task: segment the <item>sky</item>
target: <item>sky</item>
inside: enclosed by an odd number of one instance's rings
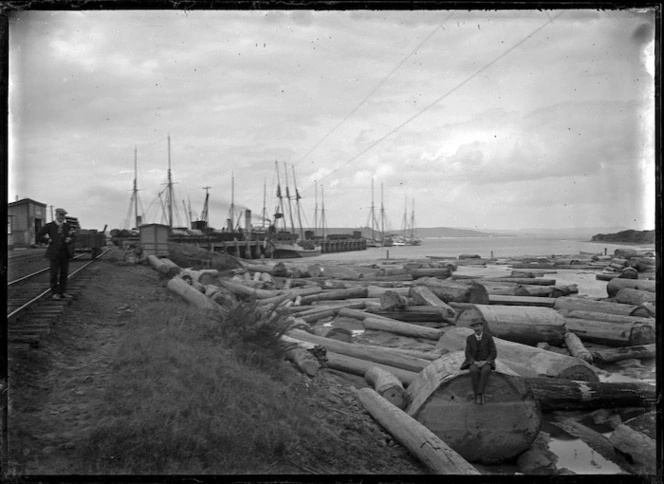
[[[167,223],[168,171],[170,162],[175,226],[201,218],[207,186],[211,227],[225,226],[233,200],[236,221],[244,208],[252,210],[254,224],[260,224],[264,205],[270,219],[276,208],[277,167],[282,193],[299,191],[302,223],[309,228],[324,217],[326,227],[365,227],[384,214],[386,228],[397,230],[413,218],[416,226],[516,230],[620,226],[638,230],[655,229],[654,49],[655,10],[424,10],[402,11],[370,10],[192,10],[23,11],[10,16],[8,202],[26,198],[68,210],[87,229],[134,227],[133,185],[136,173],[139,212],[145,222]]]

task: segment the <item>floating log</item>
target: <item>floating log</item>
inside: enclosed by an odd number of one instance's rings
[[[533,345],[544,341],[557,346],[562,344],[565,331],[565,318],[552,308],[481,305],[477,304],[472,308],[465,309],[457,314],[456,325],[462,327],[469,327],[472,322],[479,321],[485,324],[493,335],[506,340]]]
[[[487,291],[482,285],[475,282],[462,282],[445,279],[443,280],[435,278],[425,277],[412,282],[414,286],[426,286],[441,300],[446,303],[452,302],[462,302],[478,304],[488,304],[489,298]]]
[[[536,347],[513,342],[494,337],[497,353],[497,359],[506,364],[520,375],[529,377],[542,376],[583,381],[599,382],[599,378],[592,367],[582,360]],[[466,338],[474,332],[469,328],[456,327],[447,329],[435,347],[445,349],[451,352],[465,350]]]
[[[167,285],[167,288],[178,295],[192,305],[205,310],[215,310],[219,309],[219,305],[214,302],[204,294],[195,289],[180,278],[174,278],[170,279]]]
[[[469,462],[495,463],[517,456],[531,445],[540,429],[542,422],[542,415],[538,405],[527,384],[505,365],[496,360],[496,371],[491,372],[485,392],[485,405],[475,404],[468,370],[458,370],[465,358],[464,351],[447,354],[434,361],[422,371],[409,386],[407,391],[410,401],[406,412],[428,428]]]
[[[417,376],[417,372],[406,370],[388,365],[381,364],[363,359],[341,354],[336,352],[328,351],[326,366],[332,369],[363,377],[367,371],[372,367],[377,366],[395,375],[402,383],[405,386],[409,385]]]
[[[347,289],[329,290],[316,294],[305,296],[302,297],[302,304],[309,304],[314,301],[332,300],[367,297],[368,292],[366,287],[355,287]]]
[[[655,386],[642,382],[599,382],[577,381],[565,379],[540,377],[534,378],[530,377],[525,379],[530,386],[543,411],[564,410],[587,410],[605,408],[634,407],[649,408],[655,405],[656,399]]]
[[[524,285],[520,285],[514,290],[513,295],[518,296],[543,297],[551,297],[553,292],[553,286]]]
[[[473,475],[480,474],[476,469],[449,447],[446,443],[424,426],[383,398],[370,388],[362,388],[357,393],[357,397],[365,408],[376,421],[382,426],[398,441],[430,469],[434,474],[454,474]]]
[[[564,319],[567,330],[577,334],[581,340],[601,344],[612,346],[630,346],[650,344],[655,342],[655,326],[651,323],[626,323],[606,322],[593,320],[573,318],[568,317]]]
[[[576,334],[572,332],[568,332],[564,334],[564,339],[565,345],[570,352],[573,357],[578,358],[590,364],[594,363],[593,362],[593,358],[591,354],[585,347],[582,342]]]
[[[628,288],[622,288],[615,296],[615,300],[619,303],[634,305],[640,305],[646,303],[656,303],[656,293],[654,292]]]
[[[381,319],[374,319],[369,317],[363,320],[364,329],[383,331],[410,337],[415,338],[422,338],[435,340],[437,341],[443,333],[440,329],[431,328],[399,321],[388,321]]]
[[[654,325],[655,320],[649,317],[621,315],[594,311],[572,310],[565,316],[572,318],[594,320],[599,321],[620,323],[624,324],[637,323],[653,323]]]
[[[445,321],[453,321],[456,316],[456,311],[451,307],[439,298],[426,286],[412,286],[410,290],[409,294],[417,304],[425,306],[433,306],[441,309],[441,313]]]
[[[607,313],[620,315],[633,316],[648,317],[649,313],[646,309],[640,308],[636,305],[631,305],[602,301],[579,297],[563,297],[555,299],[553,308],[560,312],[563,316],[567,316],[572,310],[578,310]]]
[[[351,344],[314,335],[301,330],[294,329],[287,334],[294,338],[322,345],[330,352],[334,352],[394,367],[405,369],[411,371],[418,372],[431,362],[425,360],[391,352],[382,351],[382,348],[377,346],[360,344]]]
[[[366,371],[364,378],[375,391],[382,397],[400,409],[406,408],[407,400],[405,390],[400,380],[390,372],[374,365]]]
[[[432,277],[442,279],[448,278],[452,275],[452,271],[448,268],[420,268],[418,269],[410,269],[409,271],[412,276],[413,280],[419,279],[425,277]]]
[[[656,465],[656,441],[642,433],[635,430],[624,424],[618,426],[613,432],[609,438],[610,443],[620,452],[627,455],[638,468],[640,470],[639,474],[656,474],[657,470]]]
[[[627,359],[654,359],[656,356],[656,345],[654,342],[653,344],[629,346],[600,350],[595,350],[591,352],[593,357],[596,362],[606,363],[610,363]]]
[[[522,306],[545,307],[553,307],[556,299],[552,298],[535,297],[527,296],[513,296],[507,295],[489,294],[489,300],[490,304],[509,306]]]
[[[380,306],[381,310],[386,311],[397,311],[402,309],[408,306],[408,300],[396,292],[392,291],[385,291],[380,297]]]
[[[607,293],[609,297],[615,297],[621,289],[627,288],[651,292],[654,294],[656,290],[656,281],[637,279],[629,279],[615,278],[607,283]]]
[[[561,429],[568,434],[581,440],[601,456],[619,466],[624,470],[631,473],[638,473],[638,468],[628,461],[624,456],[617,452],[607,437],[596,431],[587,427],[572,419],[563,419],[565,420],[552,422],[550,423]]]
[[[486,278],[487,281],[496,282],[510,282],[518,284],[528,285],[552,286],[556,284],[556,280],[554,279],[524,278],[506,277],[492,277],[490,278]]]

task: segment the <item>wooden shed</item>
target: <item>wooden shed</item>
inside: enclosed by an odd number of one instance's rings
[[[168,244],[170,229],[168,225],[158,224],[146,224],[139,227],[140,235],[140,243],[146,256],[153,255],[157,257],[168,256],[169,254]]]
[[[10,246],[14,248],[27,248],[36,243],[36,233],[47,223],[46,216],[46,204],[27,198],[8,204],[8,222],[10,225],[8,231]]]

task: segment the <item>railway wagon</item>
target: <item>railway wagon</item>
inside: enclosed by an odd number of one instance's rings
[[[105,233],[106,227],[102,231],[98,231],[95,229],[81,229],[76,231],[75,243],[74,244],[76,252],[91,252],[91,259],[96,259],[106,245],[106,237]]]

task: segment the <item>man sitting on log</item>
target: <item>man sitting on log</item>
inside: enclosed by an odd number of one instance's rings
[[[486,387],[491,370],[495,368],[495,361],[497,354],[495,343],[491,335],[484,331],[484,323],[481,321],[475,321],[470,324],[475,333],[468,336],[466,340],[465,359],[460,369],[462,370],[469,369],[476,404],[484,404],[484,390]]]

